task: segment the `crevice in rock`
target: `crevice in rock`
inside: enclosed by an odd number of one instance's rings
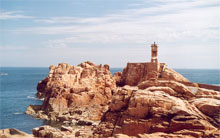
[[[127,104],[124,109],[120,112],[120,114],[117,118],[115,122],[114,127],[112,131],[111,136],[113,136],[115,129],[118,123],[118,120],[119,122],[125,110],[127,110],[129,106],[130,100],[133,95],[136,91],[134,90],[132,90],[132,92],[128,100]]]

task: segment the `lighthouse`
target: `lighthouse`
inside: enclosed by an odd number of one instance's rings
[[[154,42],[155,43],[151,45],[151,63],[158,63],[158,57],[157,59],[158,53],[158,45]]]

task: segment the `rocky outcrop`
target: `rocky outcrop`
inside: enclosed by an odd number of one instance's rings
[[[62,132],[61,131],[61,130],[48,126],[42,126],[38,128],[34,128],[33,130],[33,134],[35,137],[48,138],[64,138],[65,136],[66,135]]]
[[[35,138],[33,136],[19,130],[12,128],[10,129],[4,129],[0,130],[0,138]]]
[[[140,134],[143,136],[151,136],[156,135],[157,132],[162,132],[167,134],[159,136],[162,137],[171,137],[166,133],[171,133],[174,135],[172,137],[178,136],[185,137],[183,136],[192,137],[211,137],[220,136],[218,128],[218,120],[213,119],[209,118],[216,115],[216,110],[219,109],[218,101],[211,99],[197,99],[195,95],[192,94],[191,90],[182,84],[176,82],[168,81],[158,81],[153,83],[148,81],[139,85],[139,88],[135,87],[125,86],[121,88],[118,88],[117,92],[115,92],[108,110],[103,117],[102,121],[94,133],[103,137],[113,136],[113,135],[122,133],[131,136],[139,136]],[[208,113],[205,107],[212,107]],[[204,102],[208,100],[211,102]],[[182,95],[186,95],[185,97]],[[199,104],[201,103],[205,105]]]
[[[179,82],[189,82],[189,80],[184,77],[180,74],[173,70],[167,67],[168,66],[160,67],[160,68],[158,72],[153,70],[152,68],[153,64],[149,63],[128,63],[126,67],[123,71],[121,77],[120,84],[121,86],[126,85],[135,86],[144,81],[152,79],[156,79],[171,80]],[[161,64],[160,66],[162,66]]]
[[[138,134],[138,136],[130,136],[123,134],[116,134],[111,138],[196,138],[193,136],[183,134],[177,134],[179,133],[174,134],[168,133],[158,132],[154,132],[156,133],[148,134]],[[216,134],[220,132],[216,132],[216,133],[209,136],[206,138],[215,138],[220,137],[218,136],[220,135]],[[188,130],[184,130],[182,131],[181,132],[181,133],[183,132],[187,132],[187,131]],[[189,131],[188,131],[189,134],[191,132]]]
[[[61,128],[60,129],[54,128],[50,126],[40,126],[42,127],[35,128],[32,130],[34,137],[39,138],[68,138],[83,137],[81,138],[88,137],[93,137],[93,132],[92,127],[89,126],[89,127],[82,126],[80,127],[61,126]]]
[[[220,98],[219,91],[210,90],[202,88],[197,88],[196,91],[196,97],[199,98],[211,98],[215,99],[220,100]]]
[[[118,72],[114,73],[114,76],[113,77],[115,81],[117,86],[120,86],[122,82],[121,83],[122,79],[122,72]]]
[[[37,117],[51,120],[55,119],[60,115],[67,115],[74,114],[76,110],[86,107],[89,107],[87,113],[88,116],[84,117],[94,120],[100,120],[101,114],[106,111],[106,107],[111,100],[112,94],[116,86],[115,80],[113,78],[109,70],[109,65],[100,66],[102,65],[96,65],[90,62],[84,62],[75,67],[65,63],[62,63],[57,66],[50,66],[49,76],[38,83],[37,90],[38,90],[37,95],[40,98],[44,98],[43,105],[37,108],[33,106],[29,106],[26,112],[28,114],[33,114]]]
[[[161,132],[155,132],[157,133],[147,134],[140,134],[137,136],[130,136],[123,134],[116,134],[112,137],[117,138],[195,138],[193,137],[188,135],[174,134],[169,134]]]
[[[215,120],[216,124],[216,126],[220,127],[220,100],[215,99],[211,98],[197,98],[199,99],[194,99],[192,102],[202,113],[210,117]]]
[[[165,80],[171,80],[181,82],[189,82],[189,80],[184,77],[180,74],[175,71],[174,70],[167,67],[160,73],[161,78]]]
[[[161,138],[192,137],[220,137],[220,122],[219,118],[220,100],[220,92],[218,91],[200,88],[198,84],[190,82],[180,74],[162,64],[158,71],[152,70],[157,68],[159,64],[154,64],[155,66],[151,67],[151,63],[129,63],[122,73],[118,72],[112,76],[107,65],[96,65],[90,62],[84,62],[75,67],[65,63],[62,63],[57,66],[51,66],[50,71],[48,76],[37,85],[37,96],[44,99],[43,105],[30,105],[25,114],[31,114],[38,118],[63,122],[59,129],[48,126],[43,126],[32,130],[35,137],[59,138],[74,137],[107,137],[126,138],[130,137],[137,138],[157,137]]]
[[[33,131],[33,135],[36,137],[45,138],[63,138],[67,137],[67,134],[69,134],[61,131],[61,130],[48,126],[42,126],[38,128],[34,128],[32,131]]]
[[[138,87],[140,89],[144,89],[149,88],[149,90],[156,91],[163,91],[173,96],[178,97],[183,97],[189,99],[195,96],[195,94],[186,86],[181,83],[175,81],[163,80],[158,80],[154,81],[145,81],[139,84]]]
[[[147,70],[145,66],[147,65],[140,63],[128,63],[126,68],[123,69],[121,80],[121,85],[127,85],[134,86],[141,82],[143,80],[147,79]]]

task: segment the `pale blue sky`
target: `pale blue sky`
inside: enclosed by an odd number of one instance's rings
[[[159,61],[167,63],[169,67],[178,68],[201,68],[220,69],[220,0],[0,0],[0,20],[1,24],[0,29],[0,60],[1,66],[32,66],[36,67],[47,66],[64,62],[75,65],[88,60],[98,64],[108,64],[112,67],[125,67],[127,62],[146,62],[150,61],[150,44],[156,41],[159,46]]]

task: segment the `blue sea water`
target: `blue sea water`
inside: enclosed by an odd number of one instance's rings
[[[42,104],[42,101],[35,98],[36,89],[37,83],[48,75],[49,68],[32,68],[2,67],[0,70],[0,129],[9,128],[16,128],[23,131],[28,133],[32,133],[32,128],[40,126],[46,123],[42,120],[38,120],[24,113],[29,104],[39,105]],[[192,69],[176,69],[176,71],[180,73],[191,81],[194,82],[198,82],[202,83],[220,85],[220,70],[214,70]],[[112,68],[111,71],[113,73],[124,70],[121,68]]]
[[[0,73],[1,73],[0,80],[0,129],[9,128],[16,128],[23,131],[30,133],[34,127],[40,126],[44,123],[43,120],[39,120],[35,119],[30,116],[29,116],[24,113],[28,106],[28,105],[33,104],[39,105],[43,102],[42,101],[35,98],[36,88],[38,81],[42,80],[44,77],[48,75],[48,68],[1,68]]]
[[[174,70],[181,74],[185,77],[192,82],[196,82],[200,83],[216,85],[220,86],[220,70],[216,69],[176,69]]]

